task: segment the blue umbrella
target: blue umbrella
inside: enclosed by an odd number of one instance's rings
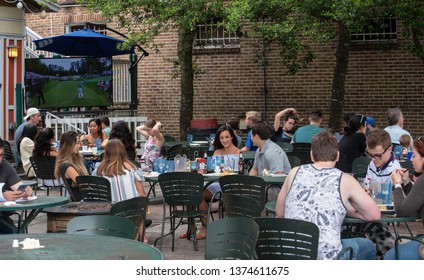
[[[69,33],[51,37],[36,40],[32,41],[36,44],[36,50],[42,50],[64,55],[75,56],[105,57],[126,54],[130,54],[134,53],[134,46],[129,50],[120,50],[116,47],[124,41],[95,32],[88,28],[84,28],[84,29]]]

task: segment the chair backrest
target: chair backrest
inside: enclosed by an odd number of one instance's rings
[[[355,178],[361,178],[365,177],[367,172],[368,166],[371,160],[370,158],[366,157],[359,157],[355,159],[354,159],[352,163],[352,173]]]
[[[61,176],[65,188],[70,197],[72,202],[77,202],[82,200],[80,193],[78,188],[71,188],[73,187],[69,184],[68,179],[67,179],[63,176]]]
[[[352,170],[349,170],[348,162],[347,157],[344,153],[340,152],[339,153],[339,160],[336,162],[335,167],[344,172],[348,172],[348,173]]]
[[[300,151],[305,151],[309,152],[311,149],[311,143],[291,143],[291,144],[293,147],[293,151],[297,151],[302,150]]]
[[[297,156],[291,155],[289,155],[287,156],[290,164],[291,168],[296,167],[301,165],[301,161]]]
[[[129,220],[133,222],[136,228],[137,233],[140,226],[141,222],[145,220],[147,208],[149,203],[149,198],[145,197],[135,197],[130,199],[129,199],[118,202],[112,205],[110,212],[110,215],[118,216]]]
[[[206,240],[205,259],[209,260],[216,259],[233,259],[248,260],[253,259],[255,248],[255,244],[257,239],[259,227],[253,219],[242,217],[232,217],[214,221],[208,224],[207,231]]]
[[[319,228],[313,223],[301,220],[260,217],[262,218],[254,218],[259,227],[259,233],[256,245],[256,252],[258,259],[263,259],[274,260],[278,259],[293,260],[317,260],[319,239]]]
[[[219,182],[221,189],[224,194],[229,193],[238,195],[252,198],[258,202],[261,208],[261,210],[264,209],[265,203],[265,195],[266,183],[262,178],[253,176],[241,175],[229,175],[227,176],[223,176],[219,178]]]
[[[310,155],[310,151],[302,150],[294,150],[291,152],[287,152],[286,155],[289,156],[295,156],[299,158],[300,160],[302,165],[312,163],[312,161]]]
[[[170,147],[169,147],[166,153],[166,159],[169,160],[173,160],[175,156],[181,152],[182,144],[177,144]]]
[[[54,173],[55,167],[56,157],[47,156],[45,157],[40,157],[42,158],[31,156],[29,159],[37,178],[42,180],[46,180],[55,179]]]
[[[102,215],[90,215],[86,216],[80,216],[73,218],[68,222],[67,227],[67,233],[70,234],[104,235],[118,237],[130,239],[134,238],[136,232],[136,228],[133,222],[127,219],[120,217],[116,216]],[[108,246],[105,243],[104,246]]]
[[[111,186],[109,180],[103,177],[88,175],[82,175],[76,177],[76,184],[79,190],[84,201],[112,201]]]
[[[6,140],[3,140],[5,146],[4,151],[4,159],[8,161],[8,162],[12,164],[12,166],[16,165],[16,161],[15,159],[13,150],[12,150],[10,142]]]
[[[223,201],[225,213],[225,217],[240,217],[255,218],[261,216],[262,209],[260,204],[255,199],[248,197],[234,194],[230,193],[224,193],[223,197]]]
[[[197,206],[201,203],[203,195],[204,185],[204,178],[201,174],[197,173],[181,172],[170,172],[168,173],[163,173],[158,176],[158,180],[165,202],[166,203],[171,206]]]
[[[293,145],[291,143],[285,142],[283,142],[279,141],[281,142],[276,142],[276,144],[280,146],[286,153],[289,152],[293,151]]]

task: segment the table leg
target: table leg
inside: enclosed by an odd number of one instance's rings
[[[41,209],[35,209],[31,210],[31,212],[24,218],[23,218],[21,222],[18,226],[19,226],[18,231],[19,229],[19,233],[25,233],[29,224],[32,222],[41,211],[43,209],[39,208]]]

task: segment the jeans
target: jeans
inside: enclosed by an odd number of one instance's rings
[[[348,247],[352,247],[353,251],[352,259],[359,260],[375,260],[376,256],[376,248],[373,242],[368,239],[360,237],[356,238],[341,239],[342,246],[342,250]],[[349,256],[349,252],[347,252],[341,256],[340,259],[348,259]]]
[[[421,259],[418,254],[418,247],[420,243],[416,241],[409,241],[408,243],[402,244],[398,246],[399,254],[399,259],[404,260],[419,260]],[[394,247],[388,251],[384,256],[384,260],[395,260],[395,249]]]

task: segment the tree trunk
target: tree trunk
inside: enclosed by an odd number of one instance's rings
[[[195,33],[189,29],[181,27],[178,32],[178,60],[180,64],[180,76],[181,96],[180,119],[180,140],[185,140],[187,137],[187,131],[190,126],[190,122],[193,117],[193,99],[194,93],[193,84],[194,74],[192,60],[193,42],[195,37]]]
[[[341,123],[343,110],[344,107],[345,89],[346,73],[347,75],[349,53],[350,49],[350,32],[343,23],[339,23],[339,39],[337,48],[336,53],[336,64],[334,69],[332,86],[332,90],[329,123],[328,127],[335,131],[339,131],[341,127]]]

